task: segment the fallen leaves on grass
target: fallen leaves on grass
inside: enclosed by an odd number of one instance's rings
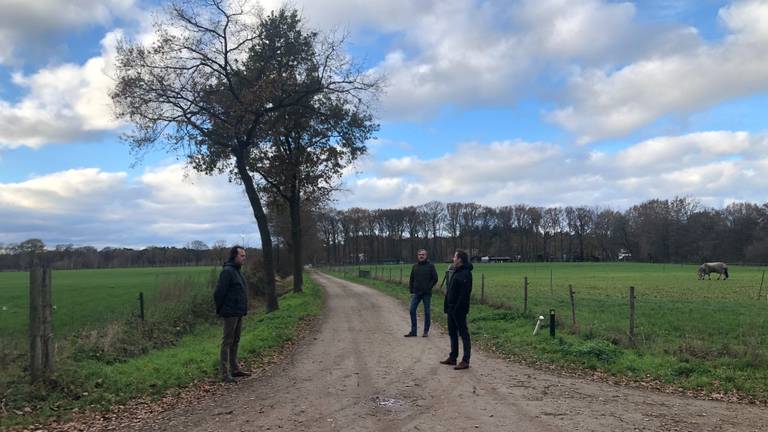
[[[218,379],[207,378],[182,389],[169,389],[160,399],[139,398],[122,405],[115,405],[105,412],[94,409],[83,412],[76,409],[72,412],[71,418],[65,421],[55,420],[46,425],[36,424],[19,428],[12,428],[8,432],[81,432],[120,431],[137,428],[150,422],[160,414],[169,410],[191,406],[205,399],[210,399],[232,390],[232,385],[221,383]],[[246,366],[253,374],[247,381],[264,375],[271,367],[284,361],[294,350],[300,340],[316,327],[314,318],[306,318],[296,326],[298,337],[284,344],[280,348],[266,352],[250,361]]]

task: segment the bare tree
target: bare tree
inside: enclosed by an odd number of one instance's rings
[[[446,214],[445,206],[442,202],[436,201],[431,201],[419,207],[420,211],[423,215],[423,220],[427,231],[432,234],[432,244],[430,253],[436,258],[440,256],[440,252],[438,249],[438,239],[440,235],[442,226],[445,220]],[[426,234],[427,238],[430,234]]]
[[[300,194],[300,186],[309,182],[317,172],[304,169],[309,154],[318,155],[306,150],[319,142],[323,143],[321,154],[328,155],[326,144],[333,148],[340,131],[319,133],[327,118],[322,116],[341,108],[331,94],[355,96],[361,74],[346,75],[346,58],[338,52],[339,41],[327,41],[323,49],[315,50],[316,34],[303,30],[297,11],[284,8],[265,17],[259,9],[247,8],[245,1],[204,0],[174,1],[162,17],[155,22],[154,41],[146,46],[136,42],[122,41],[117,48],[116,86],[111,95],[117,117],[131,123],[134,129],[124,136],[138,154],[156,144],[163,144],[167,150],[186,156],[191,168],[207,174],[226,171],[232,180],[243,185],[257,223],[261,239],[266,286],[266,307],[268,311],[277,309],[273,248],[268,219],[259,190],[263,185],[280,186],[280,191],[293,199]],[[282,179],[270,175],[276,163],[293,167]],[[296,152],[287,152],[279,146],[290,132],[298,133],[291,136],[290,144]],[[342,103],[342,110],[349,107]]]
[[[464,204],[459,202],[452,202],[447,204],[446,205],[446,228],[452,241],[452,249],[457,249],[457,241],[460,233],[461,225],[461,214]]]

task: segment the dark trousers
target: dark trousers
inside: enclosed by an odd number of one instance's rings
[[[471,354],[471,343],[467,325],[466,314],[459,314],[449,313],[447,315],[449,338],[450,338],[451,350],[449,357],[455,361],[458,357],[458,337],[461,336],[463,348],[463,354],[462,361],[469,363]]]
[[[235,371],[239,370],[237,362],[237,354],[240,338],[242,326],[242,317],[223,317],[223,335],[220,352],[220,359],[219,370],[222,375],[230,374]],[[226,369],[229,364],[229,371]]]
[[[417,330],[417,310],[419,302],[423,302],[424,312],[424,334],[429,332],[431,320],[430,309],[431,297],[431,293],[426,294],[411,294],[410,310],[411,330],[411,334],[416,334]]]

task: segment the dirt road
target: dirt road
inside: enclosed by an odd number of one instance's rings
[[[474,351],[470,370],[458,371],[438,363],[447,355],[448,337],[441,328],[434,328],[429,337],[403,338],[409,327],[407,312],[401,303],[372,289],[319,274],[315,278],[326,288],[327,308],[317,333],[306,338],[286,363],[271,368],[266,375],[249,378],[230,386],[226,394],[161,414],[139,430],[151,431],[456,431],[475,430],[500,431],[768,431],[768,410],[761,407],[690,399],[554,375],[521,366]]]

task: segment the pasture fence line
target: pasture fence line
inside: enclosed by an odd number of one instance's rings
[[[516,312],[510,315],[514,319],[532,319],[532,327],[539,315],[546,316],[549,309],[559,310],[557,324],[568,333],[592,339],[602,339],[612,344],[651,350],[669,350],[698,359],[711,357],[725,346],[732,352],[756,352],[762,357],[761,345],[765,337],[765,322],[752,328],[744,317],[752,315],[737,313],[755,307],[754,300],[746,304],[742,301],[754,298],[756,286],[761,300],[755,310],[764,310],[765,281],[763,269],[753,272],[752,283],[742,283],[742,296],[732,295],[724,299],[714,291],[714,284],[703,301],[677,290],[678,284],[669,292],[660,287],[660,282],[627,278],[610,281],[587,279],[572,282],[566,277],[559,277],[555,282],[552,268],[533,268],[518,272],[496,272],[497,267],[476,266],[475,271],[475,289],[471,296],[471,303]],[[366,267],[370,270],[368,277],[398,284],[396,274],[387,279],[381,265],[373,264],[356,266],[361,270],[355,275],[363,278]],[[727,326],[713,334],[711,328],[701,324],[710,319],[724,320]],[[440,270],[440,281],[435,288],[435,293],[445,293],[445,278]],[[655,270],[660,274],[678,271],[671,266],[660,266]],[[398,265],[404,269],[400,284],[407,286],[409,268]],[[715,316],[708,316],[708,309],[718,303]],[[696,317],[690,326],[686,317]],[[640,273],[637,277],[647,277],[650,273]],[[719,313],[720,309],[736,313]],[[337,271],[344,272],[344,267],[336,267]],[[579,296],[578,310],[575,302]]]
[[[393,278],[392,267],[387,274],[383,266],[373,265],[366,271],[363,266],[357,265],[358,272],[354,274],[347,271],[348,266],[328,266],[328,270],[345,275],[349,275],[402,285],[407,287],[408,283],[404,279],[403,268],[400,264],[400,279]],[[477,291],[470,296],[472,302],[500,309],[515,309],[515,302],[499,301],[489,297],[486,291],[487,285],[487,277],[486,273],[480,273],[479,296]],[[636,347],[636,305],[637,297],[635,287],[629,286],[628,301],[625,306],[628,310],[628,320],[627,345]],[[570,310],[570,325],[567,330],[569,333],[577,335],[582,333],[577,319],[576,298],[577,293],[572,284],[568,284],[566,293],[567,297],[565,301]],[[530,312],[530,292],[532,285],[527,274],[523,279],[521,285],[521,303],[516,306],[522,313],[522,317],[529,317]],[[554,287],[553,274],[552,269],[550,269],[549,281],[550,285],[550,300],[557,304],[554,300],[557,293]],[[550,320],[556,320],[555,308],[549,307]],[[444,294],[447,287],[437,286],[435,290]],[[554,333],[554,329],[550,329],[550,333]],[[550,324],[556,326],[557,322]],[[588,328],[587,332],[593,331]]]

